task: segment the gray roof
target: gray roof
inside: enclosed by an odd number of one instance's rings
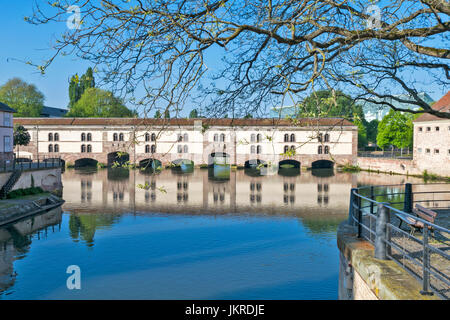
[[[1,102],[0,103],[0,111],[14,113],[18,112],[17,111],[11,108],[7,105]]]
[[[67,109],[62,109],[58,108],[48,107],[44,106],[41,111],[41,117],[64,117],[65,115],[68,111]]]

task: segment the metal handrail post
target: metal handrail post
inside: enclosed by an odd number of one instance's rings
[[[412,184],[410,183],[406,183],[405,186],[404,206],[404,207],[403,211],[407,213],[412,213],[413,205],[413,201]]]
[[[378,206],[376,224],[376,229],[375,234],[376,232],[375,243],[375,250],[374,257],[381,260],[388,260],[387,253],[387,243],[388,238],[387,229],[387,225],[389,222],[389,217],[390,211],[388,207],[386,207],[384,203],[380,203]]]
[[[372,185],[370,188],[370,199],[375,200],[374,197],[374,188]],[[370,213],[373,214],[374,214],[374,202],[371,202],[370,205]]]
[[[361,206],[362,200],[361,202],[361,197],[358,196],[356,200],[357,204],[357,217],[358,225],[358,238],[361,238],[362,236],[362,213]]]
[[[357,188],[352,188],[350,193],[350,197],[349,212],[348,223],[351,225],[355,225],[355,223],[353,219],[354,215],[354,205],[353,207],[355,197],[354,192],[356,192]]]
[[[433,295],[433,292],[430,291],[430,274],[429,269],[430,267],[428,243],[428,236],[429,232],[427,224],[426,226],[425,224],[422,230],[423,230],[423,262],[422,260],[423,268],[423,288],[421,292],[419,292],[423,295]]]

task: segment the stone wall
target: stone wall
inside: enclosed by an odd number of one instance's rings
[[[57,192],[62,190],[61,175],[61,168],[52,168],[50,169],[39,169],[27,171],[22,172],[21,176],[14,186],[11,191],[18,189],[23,189],[32,187],[32,180],[34,180],[34,187],[41,187],[44,191]],[[0,183],[2,187],[6,182],[11,174],[10,172],[8,173],[0,173]]]
[[[368,170],[384,172],[389,173],[394,173],[408,175],[419,175],[423,173],[416,166],[414,160],[400,159],[381,158],[369,157],[358,157],[357,161],[358,165],[361,169]]]
[[[422,287],[420,283],[405,270],[392,260],[381,260],[374,258],[374,248],[371,243],[357,237],[357,232],[356,227],[350,226],[346,220],[338,227],[337,236],[337,245],[340,251],[339,290],[339,300],[440,300],[436,295],[430,296],[420,294]]]

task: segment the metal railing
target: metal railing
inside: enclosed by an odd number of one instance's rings
[[[418,217],[412,213],[414,204],[422,204],[431,201],[424,198],[432,196],[433,210],[440,210],[438,214],[445,215],[450,221],[450,184],[422,184],[413,185],[408,183],[404,185],[376,186],[353,188],[351,192],[349,214],[349,223],[356,226],[358,236],[372,243],[375,248],[374,256],[378,259],[394,261],[423,284],[421,294],[426,295],[431,295],[435,294],[444,299],[450,299],[450,256],[447,252],[450,248],[450,230],[444,227]],[[422,222],[423,227],[417,230],[410,225],[412,232],[408,232],[400,227],[403,221],[409,218]],[[421,191],[413,192],[413,187],[418,188],[431,188],[431,186],[445,186],[448,190]],[[376,192],[380,189],[393,189],[394,192]],[[421,237],[415,235],[416,230],[421,232]],[[448,199],[444,199],[441,195],[449,195]],[[383,197],[383,201],[376,200]],[[398,226],[393,224],[399,222]]]
[[[48,168],[53,168],[62,167],[64,162],[61,158],[43,158],[31,159],[19,158],[21,159],[16,159],[9,161],[0,161],[0,173],[3,172],[23,171],[39,169]]]
[[[378,152],[364,151],[358,151],[358,157],[382,158],[403,159],[408,160],[413,158],[413,153],[409,152],[410,153],[395,151],[396,152],[386,151],[382,152],[376,151]]]

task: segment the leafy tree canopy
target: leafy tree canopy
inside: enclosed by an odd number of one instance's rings
[[[190,118],[197,118],[199,117],[197,109],[194,109],[190,112],[189,117]]]
[[[71,77],[69,84],[69,108],[73,106],[81,97],[86,89],[95,87],[95,81],[93,73],[93,68],[89,67],[84,75],[81,76],[81,78],[76,74]]]
[[[111,92],[97,88],[87,88],[81,97],[70,109],[66,116],[69,117],[109,117],[114,118],[127,117],[131,117],[135,116],[135,113],[127,108],[122,100],[114,96]]]
[[[7,82],[7,83],[0,87],[0,101],[1,101],[17,111],[15,115],[17,117],[39,117],[44,106],[44,96],[33,84],[29,84],[18,78],[13,78]]]
[[[21,125],[17,125],[15,126],[14,127],[14,133],[13,135],[14,139],[14,143],[15,147],[16,145],[27,146],[30,141],[31,137],[27,129]]]
[[[393,146],[400,148],[412,147],[413,143],[413,125],[414,115],[397,111],[391,110],[381,121],[378,126],[377,142],[378,146],[383,148]]]
[[[314,92],[305,99],[303,101],[298,107],[299,111],[298,116],[301,117],[343,117],[347,119],[352,119],[355,114],[362,120],[364,118],[362,106],[354,104],[352,98],[341,91],[323,90]]]
[[[154,118],[159,119],[163,116],[162,115],[160,111],[161,110],[156,110],[154,117]]]

